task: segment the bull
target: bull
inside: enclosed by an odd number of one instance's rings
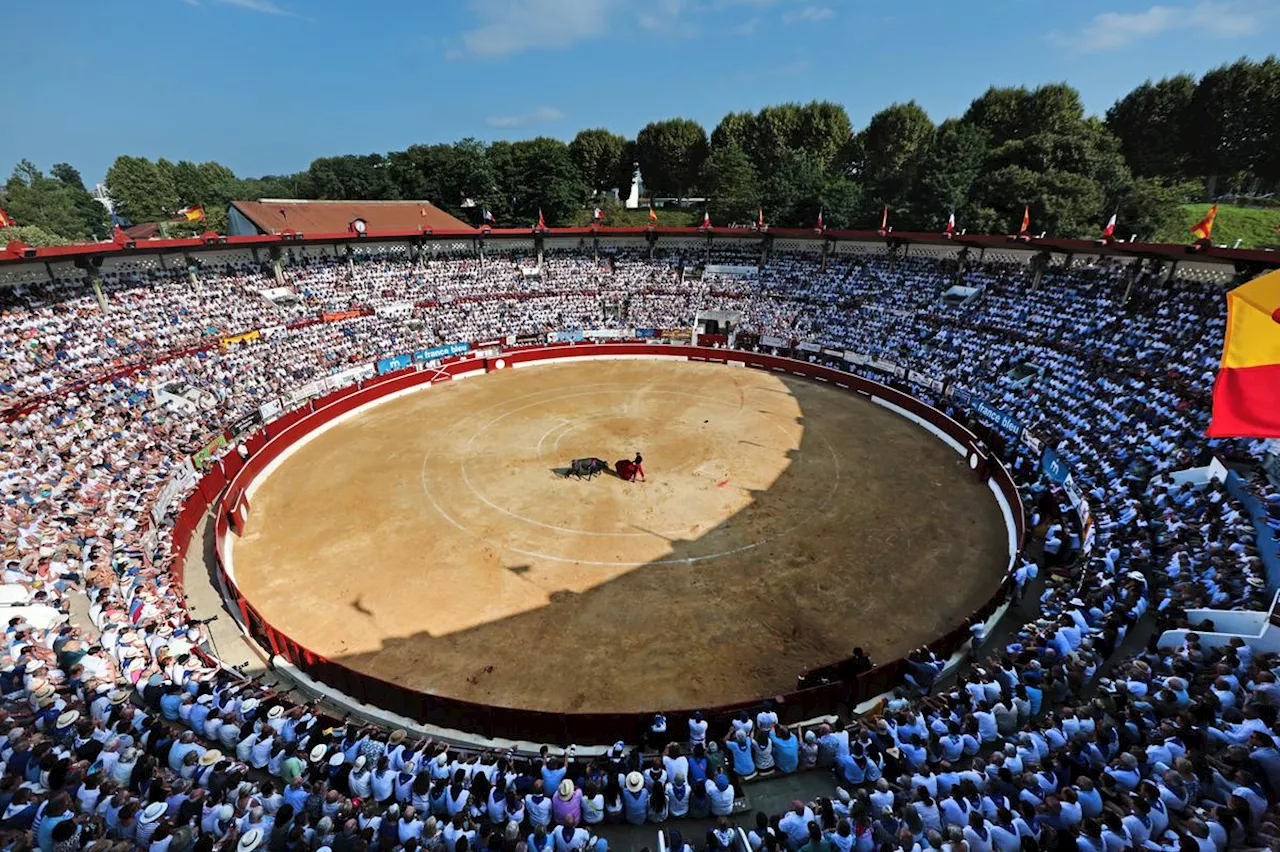
[[[589,480],[595,476],[609,470],[609,464],[600,458],[585,458],[572,460],[566,476],[574,476],[579,479],[585,477]]]

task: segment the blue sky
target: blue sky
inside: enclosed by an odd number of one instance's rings
[[[1260,59],[1280,43],[1280,4],[1273,0],[1111,0],[971,0],[965,3],[915,0],[309,0],[43,0],[6,9],[6,61],[15,98],[0,134],[0,172],[27,156],[43,168],[68,160],[94,184],[118,154],[223,162],[244,177],[301,170],[316,156],[391,150],[471,136],[486,140],[550,135],[569,140],[580,128],[602,126],[629,136],[651,120],[684,115],[711,129],[725,112],[784,102],[827,99],[844,104],[857,128],[888,103],[916,99],[936,121],[959,113],[988,86],[1068,81],[1082,92],[1087,108],[1099,113],[1141,81],[1184,71],[1196,74],[1244,55]]]

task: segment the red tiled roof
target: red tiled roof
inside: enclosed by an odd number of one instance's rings
[[[471,226],[425,201],[359,201],[263,200],[259,201],[232,201],[233,205],[263,233],[274,234],[288,229],[305,234],[346,233],[353,219],[364,219],[370,233],[390,231],[410,231],[422,228],[433,230],[465,229]]]

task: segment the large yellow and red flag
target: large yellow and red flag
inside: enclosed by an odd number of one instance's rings
[[[1207,433],[1211,437],[1280,438],[1280,269],[1261,276],[1227,293],[1228,312],[1223,355],[1213,394],[1213,418]]]

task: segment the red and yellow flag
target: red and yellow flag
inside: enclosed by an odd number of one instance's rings
[[[1211,235],[1216,215],[1218,211],[1218,205],[1214,204],[1210,209],[1204,219],[1192,227],[1190,230],[1197,240],[1208,240]]]
[[[18,223],[0,207],[0,228],[16,227]]]
[[[1267,273],[1227,293],[1228,312],[1223,355],[1213,394],[1213,418],[1207,434],[1212,437],[1280,438],[1280,270]]]
[[[1021,235],[1027,234],[1030,226],[1029,204],[1024,206],[1024,215],[1023,215],[1019,233]]]

